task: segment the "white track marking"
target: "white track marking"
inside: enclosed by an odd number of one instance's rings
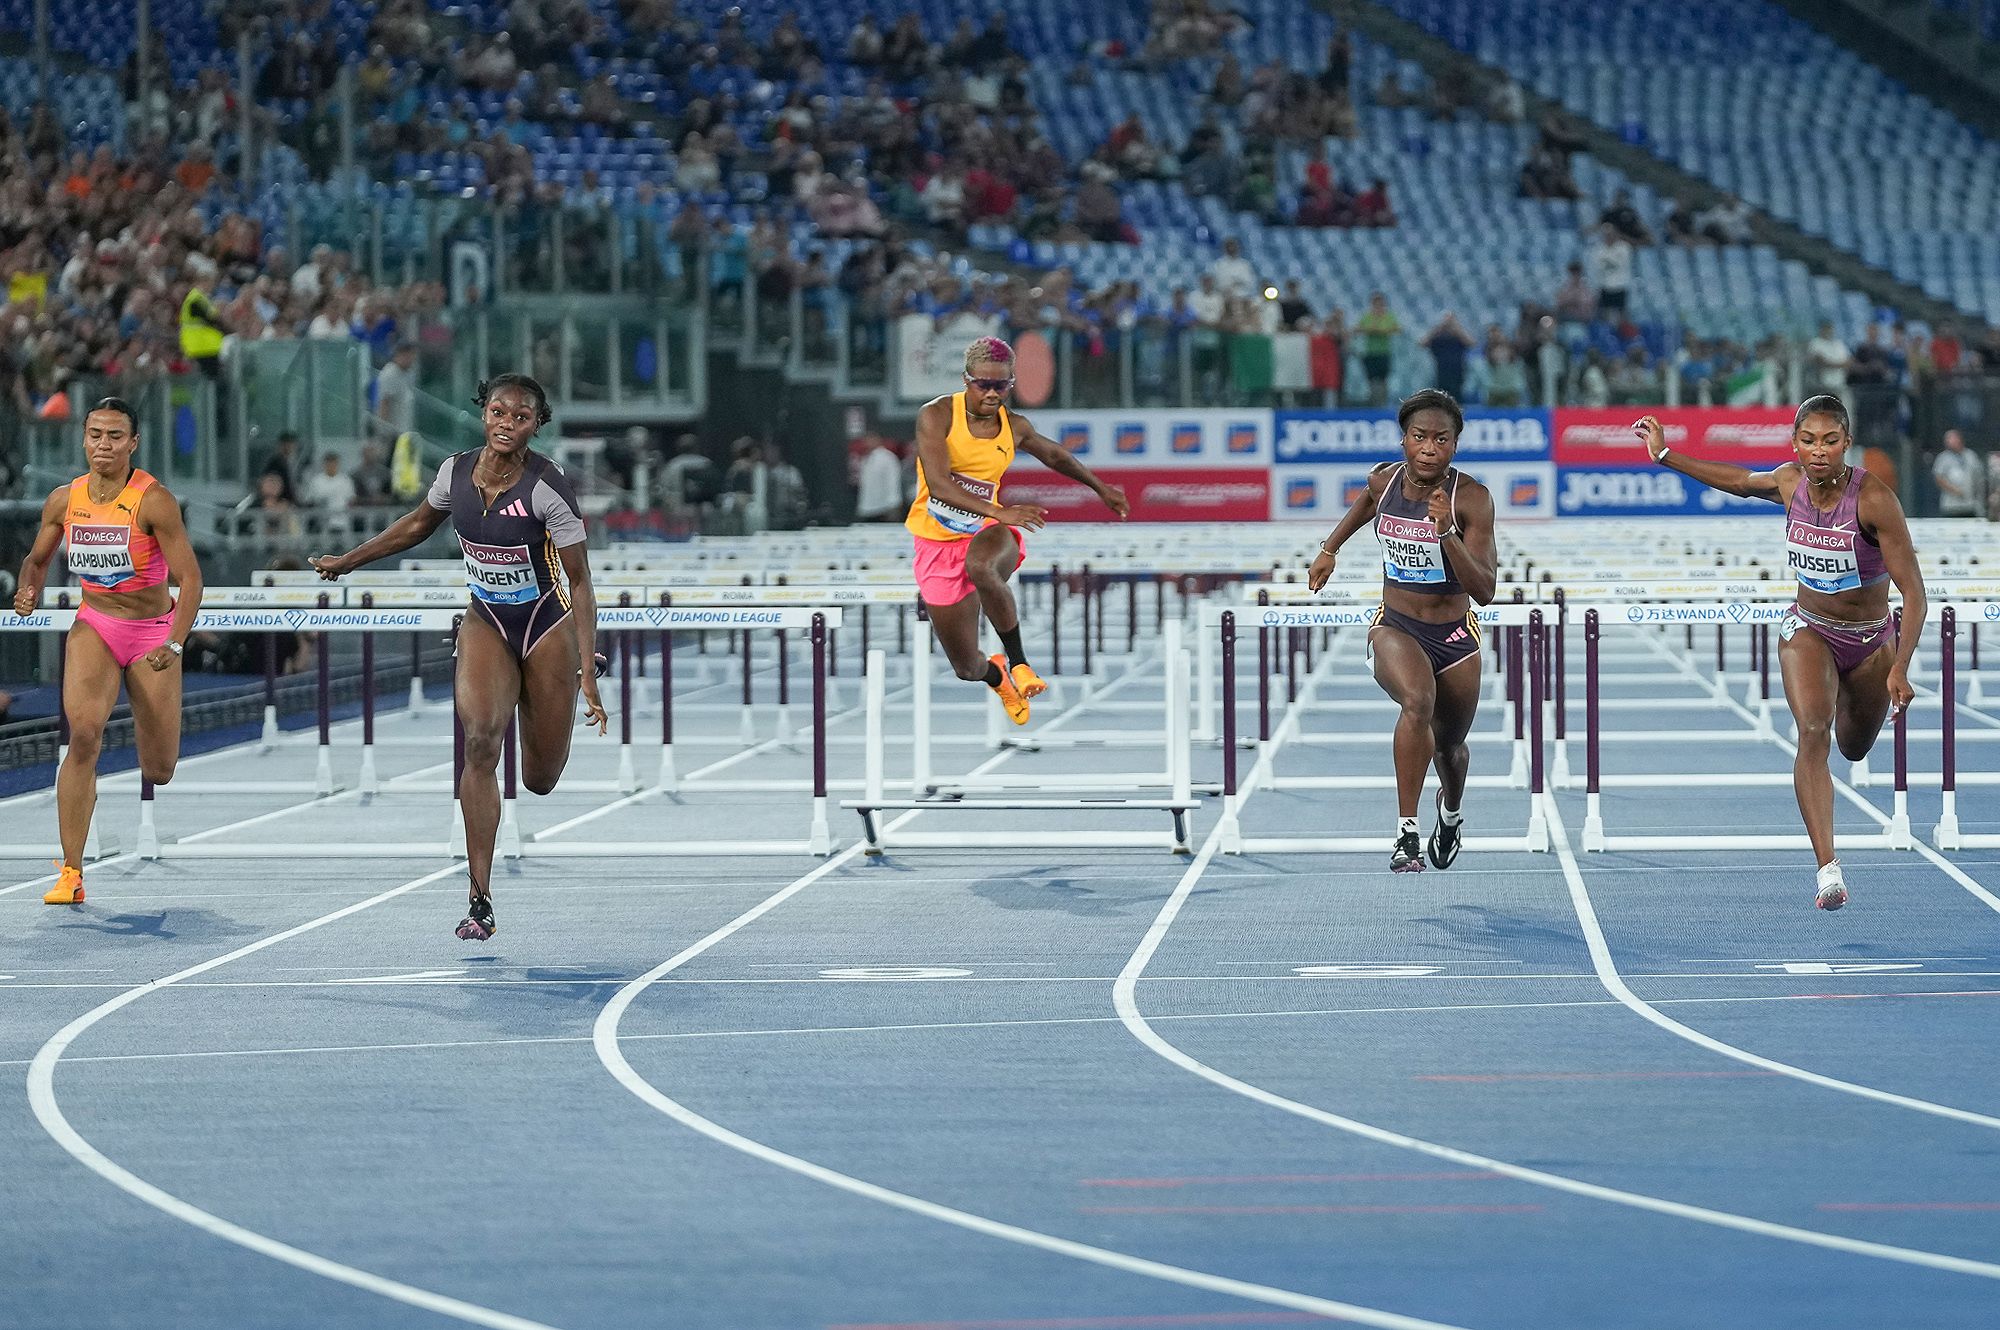
[[[1787,1076],[1824,1088],[1989,1129],[2000,1129],[2000,1118],[1896,1093],[1817,1073],[1751,1052],[1708,1035],[1662,1013],[1632,991],[1617,968],[1567,836],[1566,828],[1553,798],[1545,806],[1562,871],[1596,974],[1606,991],[1631,1011],[1663,1030],[1711,1052],[1763,1070]]]
[[[1199,1061],[1162,1037],[1140,1012],[1136,999],[1137,981],[1168,932],[1219,845],[1219,836],[1211,831],[1114,985],[1114,1006],[1127,1029],[1143,1045],[1177,1067],[1253,1101],[1359,1137],[1567,1193],[1727,1229],[1842,1252],[1992,1279],[2000,1279],[2000,1264],[1840,1236],[1601,1185],[1508,1162],[1400,1133],[1324,1110],[1239,1079]]]
[[[223,1240],[294,1267],[421,1310],[495,1330],[553,1330],[549,1326],[396,1281],[290,1245],[221,1218],[146,1181],[100,1152],[73,1127],[59,1105],[54,1086],[55,1071],[69,1045],[95,1024],[143,996],[375,906],[460,871],[455,864],[152,982],[131,988],[73,1020],[43,1045],[31,1062],[26,1079],[31,1107],[38,1121],[59,1146],[79,1162],[121,1190],[172,1217]]]

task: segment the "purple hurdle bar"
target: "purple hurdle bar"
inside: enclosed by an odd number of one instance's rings
[[[1597,609],[1588,609],[1585,620],[1586,673],[1586,792],[1597,795],[1600,789],[1599,740],[1599,642],[1601,628]]]
[[[1233,797],[1237,792],[1237,740],[1235,675],[1236,653],[1236,619],[1233,611],[1224,611],[1221,620],[1221,668],[1223,780],[1223,794]]]
[[[1948,605],[1942,610],[1940,631],[1942,719],[1941,738],[1941,791],[1953,795],[1956,789],[1956,675],[1955,658],[1957,634],[1956,614],[1954,608]],[[1977,633],[1976,626],[1970,633],[1976,645]]]

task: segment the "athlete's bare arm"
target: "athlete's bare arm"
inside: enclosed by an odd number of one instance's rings
[[[25,616],[35,611],[45,584],[48,565],[62,542],[68,487],[54,489],[45,502],[35,540],[20,569],[13,604],[15,614]]]
[[[1035,432],[1028,419],[1018,414],[1010,414],[1018,450],[1038,460],[1050,469],[1091,489],[1122,520],[1129,515],[1129,503],[1122,489],[1105,484],[1071,453],[1060,445]]]
[[[608,732],[607,714],[600,699],[594,662],[597,615],[593,586],[587,555],[587,544],[581,542],[559,548],[557,552],[569,585],[572,620],[581,662],[581,688],[585,703],[586,723],[595,725],[601,735]]]
[[[1863,533],[1871,533],[1880,548],[1884,565],[1904,601],[1895,662],[1888,675],[1887,686],[1892,707],[1899,712],[1909,705],[1915,694],[1907,678],[1907,669],[1920,638],[1927,615],[1927,596],[1904,513],[1893,489],[1879,477],[1866,475],[1857,504],[1857,519]]]
[[[1308,588],[1315,593],[1323,588],[1335,567],[1337,553],[1351,537],[1374,518],[1380,493],[1386,481],[1387,468],[1381,468],[1369,477],[1369,482],[1333,531],[1326,538],[1308,568]]]
[[[1738,465],[1696,458],[1680,452],[1670,452],[1665,441],[1664,429],[1656,417],[1647,416],[1634,423],[1634,431],[1645,445],[1655,463],[1688,476],[1710,488],[1740,497],[1765,499],[1778,504],[1788,503],[1799,474],[1797,464],[1788,462],[1769,472],[1754,472]]]
[[[154,484],[142,494],[134,524],[158,542],[170,572],[179,590],[169,637],[172,642],[184,644],[189,636],[203,596],[204,582],[199,563],[186,532],[178,503],[162,485]],[[147,654],[145,661],[155,672],[166,669],[178,658],[165,645]]]
[[[313,556],[307,561],[326,580],[331,581],[376,561],[405,551],[422,543],[436,532],[450,514],[421,500],[415,509],[346,554],[335,556]]]
[[[1442,484],[1431,496],[1429,517],[1444,536],[1442,547],[1460,584],[1474,602],[1483,606],[1492,602],[1498,577],[1494,537],[1494,510],[1490,492],[1481,484],[1462,474],[1454,501]]]
[[[945,504],[997,520],[1008,525],[1033,530],[1040,530],[1046,520],[1045,510],[1033,504],[1001,505],[977,498],[957,482],[952,476],[948,438],[952,417],[951,398],[935,399],[921,408],[918,416],[916,442],[919,463],[930,495]]]

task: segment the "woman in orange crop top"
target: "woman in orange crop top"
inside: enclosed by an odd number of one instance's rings
[[[59,546],[67,544],[68,566],[81,588],[81,605],[67,639],[62,699],[71,739],[56,780],[62,857],[57,885],[43,897],[49,904],[70,904],[84,900],[81,861],[96,798],[96,768],[104,729],[123,683],[131,701],[140,771],[155,786],[169,782],[178,760],[182,700],[181,653],[202,599],[202,578],[175,499],[152,476],[132,465],[138,442],[137,416],[122,399],[106,397],[88,412],[83,427],[88,472],[48,496],[36,540],[20,571],[12,609],[23,617],[37,610],[50,562]],[[177,601],[168,590],[169,573],[181,590]]]

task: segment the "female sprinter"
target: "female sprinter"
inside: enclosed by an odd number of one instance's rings
[[[500,810],[496,770],[507,725],[519,710],[523,783],[536,795],[552,792],[567,762],[579,679],[588,721],[604,734],[608,720],[598,694],[595,670],[580,675],[579,660],[595,660],[596,613],[581,511],[572,487],[559,466],[528,444],[551,415],[542,386],[524,374],[501,374],[481,385],[478,397],[485,433],[484,447],[455,454],[442,464],[424,502],[379,534],[343,555],[310,560],[327,581],[422,543],[449,517],[461,543],[471,601],[457,638],[455,704],[466,747],[458,795],[466,830],[470,906],[456,933],[461,939],[486,941],[496,934],[490,875]]]
[[[1490,604],[1496,585],[1492,499],[1483,485],[1450,465],[1463,427],[1463,413],[1453,396],[1428,388],[1403,401],[1398,416],[1405,461],[1381,464],[1309,566],[1308,585],[1315,593],[1327,583],[1340,547],[1372,518],[1383,553],[1383,602],[1368,636],[1375,678],[1401,709],[1393,740],[1399,819],[1390,865],[1392,872],[1422,872],[1425,858],[1416,814],[1426,766],[1434,764],[1438,775],[1437,820],[1428,844],[1429,862],[1442,871],[1455,861],[1462,839],[1462,797],[1470,762],[1466,741],[1479,703],[1481,632],[1471,603]]]
[[[1828,767],[1830,735],[1844,756],[1857,762],[1870,752],[1892,707],[1899,713],[1914,697],[1906,672],[1928,612],[1924,586],[1903,510],[1892,486],[1845,461],[1852,440],[1848,412],[1840,399],[1822,394],[1804,401],[1795,417],[1793,440],[1797,460],[1763,473],[1670,450],[1658,418],[1645,416],[1633,427],[1655,462],[1727,494],[1767,499],[1785,507],[1788,563],[1797,583],[1797,601],[1780,625],[1780,661],[1786,699],[1799,729],[1793,776],[1796,796],[1817,863],[1816,907],[1833,911],[1848,902],[1848,891],[1833,845],[1833,787]],[[1904,599],[1900,637],[1890,631],[1888,584],[1892,580]]]
[[[62,859],[57,884],[43,897],[47,904],[70,904],[85,900],[81,861],[96,801],[96,769],[104,727],[124,682],[133,715],[140,772],[156,786],[169,782],[177,764],[181,733],[182,651],[202,599],[203,581],[175,499],[154,477],[132,465],[139,439],[136,415],[123,400],[107,396],[88,412],[83,425],[87,473],[51,493],[42,511],[40,531],[20,571],[13,609],[23,617],[37,609],[52,554],[66,538],[68,567],[81,586],[81,599],[64,657],[63,704],[71,739],[56,782]],[[177,599],[167,589],[169,573],[181,589]]]

